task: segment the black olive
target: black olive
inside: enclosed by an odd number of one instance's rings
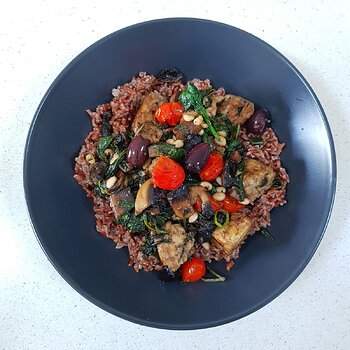
[[[186,152],[188,152],[197,145],[201,143],[202,141],[202,137],[199,135],[195,135],[189,134],[185,137],[184,144],[184,148]]]
[[[246,126],[248,133],[256,134],[257,135],[261,135],[264,131],[269,118],[268,119],[269,114],[267,110],[265,109],[257,109],[253,114],[248,120],[246,123]]]
[[[111,135],[113,130],[111,125],[110,125],[109,121],[111,117],[111,113],[112,112],[108,111],[104,113],[102,119],[102,136],[107,136]]]
[[[236,167],[235,163],[231,160],[226,160],[224,164],[224,167],[221,175],[222,185],[222,186],[227,187],[231,187],[234,185],[235,179]]]
[[[165,267],[164,269],[159,272],[159,279],[160,281],[165,283],[170,282],[172,282],[178,279],[178,277],[179,277],[177,273],[170,270],[169,268]]]
[[[185,161],[185,166],[187,171],[194,174],[199,172],[203,169],[206,164],[210,154],[210,148],[209,144],[202,142],[191,149]]]
[[[167,68],[162,70],[154,76],[157,78],[157,79],[163,82],[174,82],[178,81],[182,79],[183,75],[178,69],[174,68]]]

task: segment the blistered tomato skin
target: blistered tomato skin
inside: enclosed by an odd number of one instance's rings
[[[192,257],[192,259],[184,263],[182,267],[182,278],[183,282],[196,282],[199,280],[205,275],[206,269],[205,263],[200,258],[196,257]]]
[[[162,124],[172,126],[176,126],[179,122],[183,114],[184,110],[183,105],[179,102],[169,102],[163,104],[159,107],[155,113],[155,117],[158,122]]]
[[[207,162],[204,167],[199,173],[199,175],[202,181],[212,181],[221,174],[224,164],[222,155],[217,153],[212,153],[209,157]]]
[[[160,156],[158,161],[153,170],[152,179],[153,177],[153,183],[156,187],[167,190],[174,190],[180,187],[185,179],[185,172],[183,168],[177,163],[173,160],[169,158],[164,156]]]
[[[148,158],[148,148],[150,145],[150,141],[144,138],[140,135],[137,135],[130,143],[128,147],[127,154],[127,159],[128,163],[134,167],[140,167],[144,165],[144,164]]]
[[[195,146],[189,153],[186,159],[185,164],[186,170],[191,173],[199,173],[207,163],[210,153],[210,148],[209,144],[203,142]]]

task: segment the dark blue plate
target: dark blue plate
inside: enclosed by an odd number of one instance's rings
[[[46,255],[65,280],[87,299],[111,313],[134,322],[154,327],[174,329],[193,329],[215,326],[236,320],[255,311],[270,302],[290,285],[305,267],[313,255],[322,237],[329,219],[335,193],[336,165],[333,141],[326,117],[318,100],[308,83],[289,61],[265,42],[239,29],[215,22],[195,19],[165,19],[138,24],[116,32],[97,42],[84,51],[67,66],[50,87],[39,106],[29,132],[25,151],[24,170],[24,184],[28,208],[37,237]],[[278,136],[287,145],[281,158],[291,178],[287,196],[287,206],[273,210],[271,230],[276,240],[271,241],[259,235],[251,236],[242,248],[240,258],[231,273],[225,272],[223,263],[215,263],[215,268],[228,277],[226,283],[164,284],[159,282],[156,273],[135,272],[128,265],[127,250],[116,250],[113,243],[96,233],[91,201],[73,178],[74,159],[91,126],[84,110],[111,100],[110,90],[115,86],[126,82],[141,70],[154,74],[164,67],[177,67],[185,74],[185,78],[210,78],[215,87],[222,86],[229,92],[238,94],[269,110],[272,116],[272,125]]]

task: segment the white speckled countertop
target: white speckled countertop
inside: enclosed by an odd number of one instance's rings
[[[350,157],[349,146],[350,115],[348,106],[350,99],[350,31],[347,1],[233,1],[191,2],[187,0],[167,1],[103,1],[22,1],[15,0],[1,3],[0,41],[0,100],[2,104],[0,118],[0,349],[11,349],[205,349],[350,349],[350,257],[349,172]],[[338,190],[332,217],[324,238],[314,257],[299,278],[279,297],[257,312],[236,322],[208,330],[179,332],[153,329],[130,323],[109,314],[84,299],[63,280],[46,258],[35,237],[27,214],[22,186],[22,159],[27,132],[35,111],[43,95],[58,73],[84,48],[107,34],[136,22],[171,16],[193,16],[221,21],[241,28],[258,36],[276,48],[291,60],[308,80],[318,96],[327,114],[336,144],[338,167]]]

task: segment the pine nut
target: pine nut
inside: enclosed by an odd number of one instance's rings
[[[247,205],[250,203],[248,198],[243,198],[245,199],[241,202],[239,202],[240,204]]]
[[[220,187],[216,187],[216,191],[220,193],[220,192],[225,193],[226,193],[226,188],[221,186]]]
[[[202,122],[201,127],[204,129],[208,128],[208,124],[204,123],[203,124]]]
[[[213,188],[213,185],[209,182],[204,181],[200,183],[200,187],[201,186],[205,188],[209,191]]]
[[[225,198],[225,193],[221,192],[216,192],[218,193],[214,193],[212,196],[213,199],[219,201],[223,201]]]
[[[175,135],[173,135],[172,138],[175,142],[177,139]]]
[[[112,176],[111,178],[107,179],[106,183],[106,187],[109,189],[111,189],[113,187],[117,180],[116,176]]]
[[[219,139],[221,140],[216,140],[216,139],[214,140],[216,144],[218,144],[220,146],[225,146],[226,144],[226,138],[222,136],[219,135]]]
[[[204,129],[201,129],[198,134],[201,136],[204,135]]]
[[[218,135],[225,137],[227,136],[227,132],[223,130],[219,131],[218,130]]]
[[[194,124],[199,126],[200,125],[203,123],[203,117],[201,116],[199,116],[193,120],[193,122]]]
[[[111,164],[115,162],[119,157],[119,154],[117,153],[116,152],[110,160],[109,164]]]
[[[105,156],[106,155],[107,156],[112,156],[114,153],[112,149],[108,148],[104,151]]]
[[[165,143],[172,144],[172,145],[176,142],[172,139],[169,139],[165,141],[167,142]]]
[[[190,223],[194,223],[198,218],[198,213],[196,212],[188,218],[188,222]]]
[[[222,186],[222,181],[221,177],[218,177],[214,180],[221,186]]]
[[[94,164],[95,162],[95,157],[91,154],[87,154],[85,158],[88,163],[90,164]]]
[[[183,118],[185,121],[190,122],[194,120],[195,118],[196,117],[190,114],[185,114],[184,113]]]
[[[207,250],[210,250],[210,246],[209,242],[204,242],[206,243],[202,243],[202,247]]]
[[[182,148],[184,146],[184,142],[181,140],[176,140],[174,143],[175,147],[178,148]]]

